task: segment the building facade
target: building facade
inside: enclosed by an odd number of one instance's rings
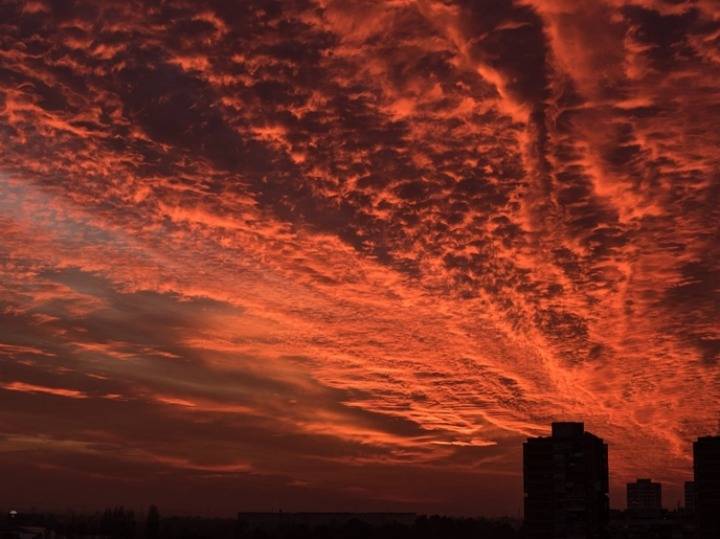
[[[584,423],[552,423],[552,435],[548,437],[529,438],[523,446],[524,498],[525,525],[527,536],[532,539],[601,539],[606,537],[609,511],[608,490],[608,448],[602,439],[584,430]]]
[[[694,468],[695,504],[696,527],[698,539],[720,539],[720,436],[700,437],[693,445]]]
[[[627,508],[628,512],[632,517],[641,518],[658,518],[662,513],[662,485],[649,479],[637,479],[636,482],[627,484]]]
[[[695,486],[694,481],[686,481],[684,484],[684,506],[686,514],[690,514],[691,515],[695,513],[696,498],[695,491]]]

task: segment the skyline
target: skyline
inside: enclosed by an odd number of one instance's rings
[[[637,519],[639,523],[658,520],[692,522],[696,515],[696,507],[698,503],[697,484],[703,481],[705,497],[710,491],[714,503],[715,471],[720,435],[702,436],[693,441],[693,478],[684,483],[683,500],[674,507],[664,505],[662,495],[663,485],[649,477],[638,478],[625,484],[625,507],[609,506],[609,481],[612,471],[608,465],[608,446],[602,438],[585,430],[583,422],[558,421],[551,424],[547,436],[528,437],[523,443],[523,486],[526,508],[523,516],[501,515],[497,521],[510,521],[517,518],[527,524],[527,506],[531,490],[533,503],[553,504],[552,498],[546,498],[548,486],[562,487],[563,494],[577,495],[572,487],[578,484],[589,486],[600,494],[589,505],[596,504],[616,521],[623,519]],[[401,521],[406,525],[418,517],[428,517],[415,512],[347,511],[287,511],[280,507],[267,511],[246,511],[242,508],[236,512],[238,518],[270,522],[281,516],[304,518],[321,522],[328,518],[360,518],[362,522]],[[105,513],[117,511],[134,517],[136,510],[140,515],[146,509],[156,515],[158,511],[157,505],[151,503],[145,507],[136,500],[134,506],[117,506],[103,509]],[[11,510],[5,509],[6,518],[12,519],[23,513],[31,519],[48,515],[42,508],[13,505]],[[577,505],[560,502],[557,507],[577,512]],[[172,516],[203,517],[196,513],[181,511]],[[72,516],[76,510],[86,511],[93,508],[66,507]],[[456,514],[449,517],[468,517],[468,515]],[[480,514],[468,518],[485,518]],[[448,516],[431,515],[432,519]],[[555,473],[547,474],[555,466]],[[95,505],[95,516],[99,514]],[[545,522],[548,516],[542,515]]]
[[[720,9],[713,1],[591,0],[384,1],[108,2],[32,0],[0,2],[0,475],[8,486],[0,504],[107,506],[143,499],[173,511],[192,511],[195,498],[212,514],[251,510],[409,511],[457,514],[517,515],[522,505],[522,440],[547,434],[550,421],[582,421],[609,444],[611,505],[622,506],[626,483],[645,476],[663,484],[663,503],[674,508],[692,474],[692,440],[718,432],[720,392],[720,134],[715,126],[720,113]]]
[[[528,437],[523,443],[523,485],[525,509],[524,516],[501,515],[496,522],[509,522],[516,518],[528,526],[527,503],[532,503],[577,512],[577,498],[570,504],[549,498],[547,494],[577,496],[574,486],[583,485],[598,495],[587,504],[603,512],[616,523],[628,519],[640,525],[660,521],[666,523],[694,522],[699,502],[697,488],[699,481],[703,484],[703,506],[715,504],[716,468],[720,435],[702,436],[693,441],[693,478],[684,483],[683,501],[672,507],[664,505],[662,494],[663,485],[649,477],[638,478],[625,484],[625,507],[609,506],[609,481],[612,471],[608,465],[608,446],[602,438],[585,430],[584,423],[559,421],[551,424],[547,436]],[[357,518],[366,523],[396,522],[408,525],[416,519],[429,517],[415,512],[349,511],[340,512],[326,511],[287,511],[281,507],[266,511],[236,511],[237,519],[269,524],[284,515],[291,520],[296,518],[317,524],[330,520]],[[105,514],[116,512],[134,519],[135,512],[141,514],[146,509],[157,517],[158,507],[151,503],[145,507],[136,500],[134,506],[117,506],[103,509]],[[30,520],[53,515],[40,508],[14,505],[10,510],[5,509],[6,517],[11,520],[22,514]],[[198,518],[205,516],[187,511],[181,511],[171,516]],[[542,515],[541,522],[553,522],[544,512],[535,510],[535,517]],[[91,508],[66,507],[71,516],[77,510],[86,511]],[[430,515],[432,518],[465,517],[469,515]],[[468,518],[485,519],[481,514]],[[95,506],[95,516],[100,514]],[[554,467],[554,473],[548,473]]]

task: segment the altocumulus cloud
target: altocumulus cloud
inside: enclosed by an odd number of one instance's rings
[[[349,2],[321,0],[225,2],[34,2],[5,1],[0,7],[0,358],[0,471],[26,504],[99,503],[95,491],[112,483],[106,504],[148,497],[179,509],[191,509],[188,495],[203,492],[211,510],[392,508],[475,513],[513,513],[520,496],[519,444],[524,436],[542,433],[553,418],[581,418],[610,442],[614,485],[647,472],[667,483],[671,499],[689,474],[689,440],[710,428],[720,394],[720,272],[717,78],[720,74],[720,13],[714,2],[522,0]],[[28,486],[39,477],[46,486],[43,496]]]

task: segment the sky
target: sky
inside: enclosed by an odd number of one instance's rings
[[[612,506],[624,507],[624,482],[647,476],[664,483],[664,504],[674,507],[691,472],[692,438],[715,432],[720,406],[720,8],[714,0],[472,0],[24,1],[0,1],[0,445],[1,507],[81,508],[157,503],[163,511],[229,514],[239,510],[407,511],[518,516],[522,506],[522,441],[548,432],[551,420],[579,420],[609,444]]]

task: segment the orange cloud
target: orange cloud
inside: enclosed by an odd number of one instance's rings
[[[690,473],[690,440],[715,424],[720,353],[718,242],[712,224],[718,222],[717,11],[710,2],[522,0],[486,2],[321,2],[272,10],[261,1],[199,9],[193,3],[99,7],[81,1],[72,17],[41,1],[7,8],[0,48],[0,125],[0,345],[5,379],[0,434],[28,441],[44,428],[50,437],[80,440],[97,461],[96,469],[53,454],[45,443],[22,447],[54,470],[85,470],[92,478],[142,479],[153,462],[181,484],[221,488],[223,474],[255,473],[275,496],[305,484],[313,503],[337,497],[369,504],[381,494],[437,512],[446,498],[474,512],[463,489],[488,484],[488,512],[513,511],[520,493],[519,442],[544,431],[551,419],[580,418],[611,443],[612,488],[640,474],[658,475],[672,500]],[[416,500],[402,474],[417,474],[443,496]],[[64,396],[48,411],[42,395]]]
[[[76,399],[84,399],[88,397],[84,392],[77,390],[61,388],[57,388],[42,386],[20,382],[11,382],[0,385],[3,388],[10,391],[26,392],[31,393],[40,393]]]

